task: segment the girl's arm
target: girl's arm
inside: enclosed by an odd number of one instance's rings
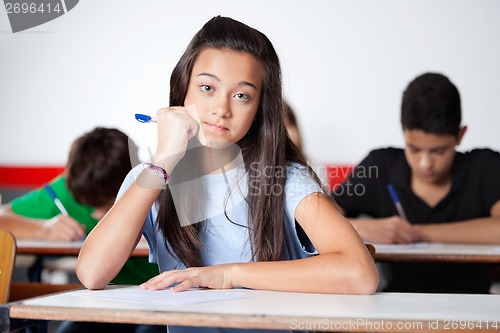
[[[103,289],[119,272],[139,241],[142,231],[144,222],[161,188],[161,179],[144,170],[124,194],[101,220],[88,236],[79,254],[76,269],[76,273],[80,281],[87,289]],[[143,186],[145,181],[157,184],[156,188]]]
[[[195,286],[214,288],[229,288],[240,286],[255,289],[282,291],[351,294],[372,294],[378,286],[378,274],[373,260],[366,247],[352,226],[338,211],[328,199],[321,194],[315,193],[307,196],[298,205],[295,214],[296,219],[308,236],[320,255],[304,259],[273,262],[259,262],[219,265],[208,267],[190,268],[186,270],[165,272],[143,284],[142,287],[148,289],[162,289],[166,288],[175,282],[182,282],[172,290],[180,291]]]
[[[131,254],[140,238],[145,220],[152,206],[165,183],[163,179],[144,169],[137,178],[88,236],[80,252],[76,269],[77,276],[82,284],[89,289],[102,289],[115,277]],[[153,164],[162,167],[169,175],[185,153],[187,142],[198,132],[198,123],[182,108],[162,108],[157,112],[158,134],[158,141],[156,151],[153,157]]]

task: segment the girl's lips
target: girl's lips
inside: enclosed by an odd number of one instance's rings
[[[205,123],[207,126],[214,130],[219,131],[227,131],[228,129],[228,128],[214,124],[209,123]]]

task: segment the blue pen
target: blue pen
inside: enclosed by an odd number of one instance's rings
[[[408,220],[405,213],[401,203],[398,195],[393,185],[391,184],[390,183],[387,187],[393,202],[394,202],[396,208],[400,217],[405,220],[408,221]]]
[[[60,211],[64,216],[69,216],[68,212],[62,204],[58,197],[56,195],[52,188],[47,184],[45,184],[44,187],[53,201]]]
[[[141,114],[135,114],[135,119],[140,122],[142,123],[155,122],[157,121],[156,118],[147,115]]]

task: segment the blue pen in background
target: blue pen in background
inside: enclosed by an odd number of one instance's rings
[[[390,183],[387,187],[390,194],[391,198],[394,203],[398,213],[401,218],[407,221],[409,221],[408,220],[405,213],[401,203],[398,195],[393,185],[391,184]]]
[[[56,194],[51,187],[47,184],[45,184],[44,187],[53,201],[60,211],[64,216],[69,216],[68,212],[62,204],[58,197],[57,198]]]
[[[156,118],[147,115],[141,114],[135,114],[135,119],[140,122],[142,123],[155,122],[156,122]]]

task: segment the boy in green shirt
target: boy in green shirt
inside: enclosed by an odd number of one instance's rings
[[[95,226],[103,215],[105,209],[101,207],[94,208],[79,204],[71,194],[66,185],[66,177],[63,175],[57,177],[48,184],[56,194],[59,199],[68,212],[70,217],[64,217],[60,212],[44,188],[38,189],[12,201],[10,204],[11,211],[22,218],[29,218],[35,224],[39,230],[34,229],[31,237],[19,237],[24,238],[58,239],[57,235],[66,235],[71,233],[61,231],[62,227],[54,228],[42,225],[45,223],[53,223],[58,219],[66,218],[73,219],[78,223],[84,226],[85,234],[88,234]],[[151,264],[144,258],[130,258],[112,282],[116,284],[127,284],[134,285],[139,284],[158,274],[158,270],[157,265]],[[5,215],[4,211],[0,216],[0,224]],[[82,238],[83,237],[79,237],[74,240]],[[35,234],[42,235],[40,237]],[[48,222],[41,222],[44,220]]]
[[[125,134],[116,129],[102,128],[98,127],[76,139],[71,148],[69,155],[65,174],[57,177],[47,184],[54,192],[68,213],[68,216],[63,215],[45,188],[37,189],[18,198],[0,208],[0,228],[8,230],[18,239],[41,239],[57,241],[69,241],[82,239],[90,232],[111,207],[124,178],[131,169],[131,157],[137,160],[137,151],[129,151],[129,139]],[[157,265],[149,263],[147,258],[130,258],[112,282],[116,284],[124,284],[139,285],[159,273]],[[78,323],[66,322],[72,326],[67,326],[58,332],[82,332],[88,330],[93,323]],[[123,332],[134,332],[134,325],[122,325],[119,330]],[[156,326],[151,326],[152,330],[140,328],[144,331],[155,331]],[[96,324],[98,328],[105,328],[100,324]],[[165,330],[164,326],[160,329]]]

